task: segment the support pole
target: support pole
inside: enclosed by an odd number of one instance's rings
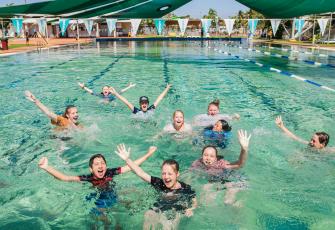
[[[328,45],[330,42],[330,37],[332,22],[332,12],[331,15],[329,26],[328,40]]]
[[[316,15],[314,15],[313,24],[313,30],[312,43],[314,46],[315,42],[315,23]]]
[[[97,19],[96,28],[96,38],[99,38],[100,36],[99,26],[99,22]]]
[[[2,26],[2,38],[6,37],[5,36],[4,24],[4,20],[3,19],[1,20]]]
[[[295,35],[295,17],[292,22],[292,30],[291,39],[294,39]]]
[[[77,40],[79,44],[79,37],[80,39],[79,30],[79,21],[77,18]]]

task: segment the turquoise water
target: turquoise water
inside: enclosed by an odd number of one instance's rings
[[[196,190],[200,204],[192,218],[182,218],[179,229],[335,229],[335,155],[315,152],[283,135],[274,123],[275,116],[282,115],[287,127],[303,138],[308,139],[314,131],[324,130],[332,136],[329,145],[334,146],[335,92],[326,91],[312,85],[265,70],[254,65],[216,52],[206,46],[222,48],[230,52],[298,75],[335,89],[334,69],[317,67],[300,62],[278,59],[234,48],[226,48],[219,42],[208,43],[192,42],[121,42],[95,44],[56,49],[44,50],[40,53],[30,53],[0,58],[0,144],[0,205],[0,229],[85,229],[95,222],[89,214],[95,203],[85,201],[85,196],[94,190],[87,184],[59,182],[36,166],[41,156],[48,156],[50,165],[69,175],[88,174],[88,158],[95,153],[103,153],[106,157],[109,168],[125,164],[114,153],[117,144],[124,143],[132,148],[132,159],[143,155],[149,146],[156,145],[159,150],[142,165],[150,175],[160,176],[160,165],[164,159],[173,158],[181,163],[181,179],[190,183]],[[229,161],[236,161],[240,151],[236,131],[242,128],[248,130],[252,135],[248,160],[244,168],[238,172],[248,179],[248,189],[238,193],[237,199],[241,204],[241,208],[223,204],[224,191],[220,192],[214,202],[206,202],[200,199],[203,192],[204,179],[194,177],[191,181],[188,169],[192,162],[200,157],[201,147],[192,145],[192,139],[177,141],[168,136],[157,140],[153,139],[171,119],[174,110],[181,109],[185,112],[186,121],[190,122],[195,115],[206,113],[207,104],[215,98],[221,99],[221,113],[240,113],[240,121],[232,121],[233,135],[229,147],[219,152]],[[125,207],[121,203],[112,210],[111,219],[117,218],[120,225],[125,229],[141,229],[144,212],[150,208],[155,199],[152,188],[131,173],[115,177],[119,198],[129,204]],[[86,93],[77,86],[78,81],[87,83],[94,91],[99,91],[103,85],[109,84],[120,90],[132,81],[138,85],[124,94],[136,106],[140,95],[148,95],[152,103],[169,82],[173,87],[159,106],[152,122],[140,122],[132,118],[129,109],[118,100],[108,104],[103,103],[97,98]],[[72,134],[72,139],[66,142],[56,138],[49,121],[33,104],[23,97],[26,89],[31,90],[41,101],[56,113],[62,113],[66,105],[74,104],[79,108],[80,121],[85,127],[84,131]],[[323,58],[318,61],[333,63],[332,59]]]

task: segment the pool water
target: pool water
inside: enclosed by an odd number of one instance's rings
[[[182,218],[179,229],[335,229],[335,154],[314,151],[286,137],[274,124],[275,116],[281,115],[287,127],[308,141],[314,131],[325,131],[331,135],[329,146],[335,146],[335,93],[261,68],[253,64],[213,51],[212,46],[295,74],[335,89],[334,69],[309,65],[302,62],[279,59],[230,47],[225,47],[222,42],[208,42],[126,42],[94,43],[88,45],[46,50],[0,58],[0,195],[0,229],[89,229],[92,224],[102,225],[89,214],[95,203],[85,201],[85,196],[94,191],[89,184],[63,182],[56,180],[37,166],[39,159],[47,155],[50,165],[69,175],[89,174],[88,159],[95,153],[104,153],[109,167],[121,166],[125,163],[114,153],[117,144],[124,143],[132,149],[132,159],[140,157],[152,144],[158,147],[158,151],[141,166],[151,175],[160,177],[160,165],[164,159],[173,158],[180,162],[181,180],[189,183],[196,189],[199,205],[192,218]],[[224,191],[220,192],[214,201],[206,203],[200,199],[205,181],[192,175],[188,170],[192,162],[200,157],[202,145],[192,145],[193,138],[178,140],[168,136],[153,139],[172,118],[172,113],[177,109],[182,109],[189,123],[195,115],[206,113],[208,103],[217,98],[221,100],[221,113],[240,113],[240,121],[232,121],[233,134],[228,147],[220,152],[229,161],[237,160],[240,150],[237,135],[237,129],[245,129],[252,134],[247,164],[237,173],[247,179],[248,188],[236,194],[241,207],[223,204]],[[156,199],[152,188],[132,173],[115,176],[116,186],[121,202],[110,211],[110,218],[125,229],[141,229],[143,222],[143,216]],[[136,87],[123,94],[132,103],[137,106],[139,97],[146,94],[152,103],[169,82],[172,88],[156,110],[154,118],[148,122],[138,121],[132,117],[129,109],[117,99],[108,104],[78,88],[77,82],[84,82],[95,91],[99,92],[104,84],[111,85],[120,90],[130,82],[137,83]],[[80,121],[85,127],[84,131],[71,134],[71,140],[64,141],[54,132],[49,120],[24,95],[24,90],[29,90],[54,112],[61,114],[66,105],[74,104],[79,108]],[[331,58],[314,58],[309,55],[301,58],[334,64]],[[288,54],[276,49],[275,53]]]

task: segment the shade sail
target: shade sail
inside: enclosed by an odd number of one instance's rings
[[[52,1],[47,1],[23,5],[4,7],[0,8],[0,17],[10,17],[23,15],[24,16],[34,16],[38,17],[43,16],[55,16],[71,18],[88,18],[100,16],[102,17],[125,18],[156,18],[161,17],[170,12],[191,1],[192,0],[74,0],[56,0]]]
[[[335,11],[335,0],[236,0],[239,2],[251,8],[252,9],[257,11],[270,18],[288,18],[306,15],[324,13],[331,12]]]

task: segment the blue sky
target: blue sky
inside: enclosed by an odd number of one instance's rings
[[[227,18],[230,16],[236,15],[236,13],[240,10],[244,10],[249,9],[234,0],[191,0],[193,1],[189,3],[175,11],[175,13],[179,16],[188,15],[188,14],[195,18],[200,18],[204,15],[207,14],[209,8],[213,8],[213,9],[217,10],[219,16],[223,18]],[[0,0],[0,6],[4,6],[6,4],[11,3],[20,4],[24,4],[25,0]],[[26,0],[26,2],[28,3],[39,2],[43,0]]]

